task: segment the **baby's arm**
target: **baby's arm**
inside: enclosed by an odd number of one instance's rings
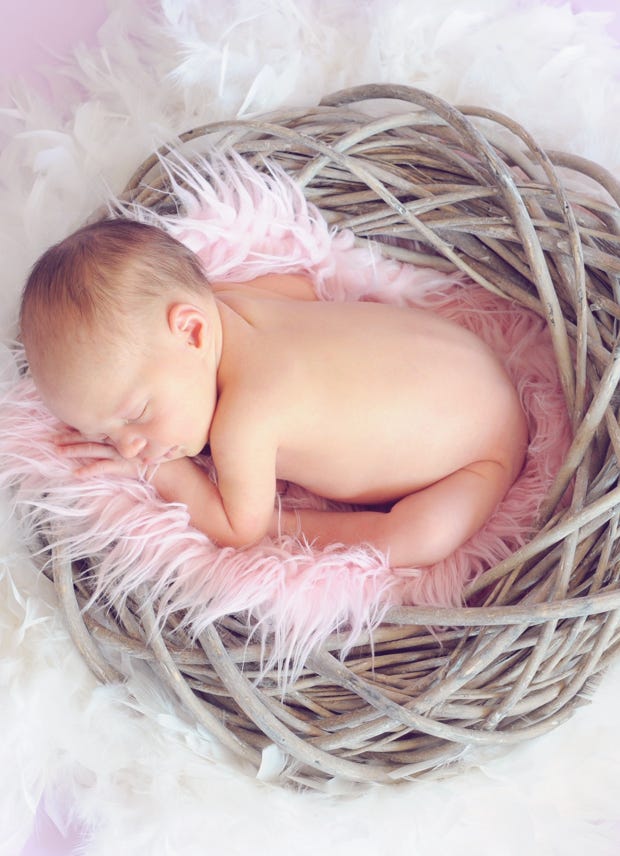
[[[366,543],[388,554],[391,566],[423,567],[440,561],[448,556],[464,543],[482,527],[512,483],[512,473],[497,461],[481,461],[461,469],[428,487],[411,494],[396,502],[389,512],[366,510],[347,512],[311,510],[284,511],[279,515],[274,514],[270,534],[302,535],[310,542],[322,546],[335,543],[351,546]]]
[[[192,524],[221,546],[242,548],[257,542],[267,534],[272,520],[276,491],[276,463],[277,447],[275,427],[276,412],[257,399],[254,390],[252,396],[239,395],[237,391],[229,398],[225,392],[221,395],[209,435],[211,451],[217,474],[217,486],[213,484],[207,474],[190,459],[180,459],[162,464],[152,477],[154,485],[164,500],[187,504]]]
[[[271,479],[267,473],[264,480],[253,478],[243,479],[241,474],[238,480],[233,476],[219,475],[217,486],[212,482],[207,473],[189,458],[182,458],[159,465],[153,477],[153,484],[162,498],[170,502],[182,502],[187,506],[191,523],[219,545],[241,548],[251,545],[267,534],[273,512],[275,493],[275,461],[271,473]]]
[[[217,486],[212,482],[207,473],[189,458],[182,458],[159,465],[151,479],[159,495],[168,502],[178,502],[186,504],[192,525],[206,534],[213,540],[222,545],[243,546],[235,529],[235,525],[228,514]]]
[[[161,463],[155,467],[151,479],[157,491],[165,501],[186,503],[192,524],[221,546],[244,547],[256,542],[267,533],[272,517],[276,490],[275,469],[275,453],[271,456],[254,446],[245,454],[222,455],[222,465],[218,469],[218,487],[213,483],[206,472],[190,458],[181,458]],[[135,478],[146,477],[152,468],[137,458],[124,459],[110,443],[87,440],[77,432],[69,430],[58,435],[57,446],[61,455],[79,462],[75,473],[81,477],[115,475]]]

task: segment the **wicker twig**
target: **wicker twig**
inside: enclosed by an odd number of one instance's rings
[[[493,111],[469,106],[458,109],[428,93],[407,87],[368,86],[333,94],[314,109],[284,111],[251,121],[220,122],[194,129],[166,148],[206,154],[215,149],[233,149],[259,168],[267,156],[291,174],[332,225],[352,229],[359,243],[371,241],[387,254],[409,262],[462,270],[484,286],[534,311],[550,325],[557,363],[574,429],[574,440],[547,500],[536,532],[526,545],[477,579],[466,591],[467,605],[459,609],[391,608],[384,623],[341,661],[342,639],[328,639],[281,698],[277,675],[261,675],[261,647],[247,643],[251,633],[244,616],[233,616],[205,631],[195,645],[183,641],[173,625],[158,629],[153,615],[136,604],[101,619],[95,608],[80,616],[89,591],[59,554],[53,557],[55,582],[74,638],[100,680],[118,679],[116,651],[149,662],[195,721],[217,735],[233,753],[258,767],[263,746],[274,742],[289,759],[288,779],[317,787],[327,777],[384,782],[437,773],[435,769],[454,766],[468,746],[508,745],[547,731],[565,719],[587,696],[597,675],[617,653],[620,641],[620,559],[617,546],[620,488],[617,484],[620,440],[615,393],[620,375],[618,340],[620,281],[620,184],[600,166],[566,153],[544,151],[518,123]],[[179,208],[156,152],[133,176],[123,196],[162,213]],[[378,98],[396,101],[397,110],[372,118],[364,103]],[[569,485],[573,488],[570,508],[559,504]]]

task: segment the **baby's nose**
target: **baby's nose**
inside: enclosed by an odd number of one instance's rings
[[[115,443],[117,450],[122,457],[129,459],[137,457],[146,445],[146,440],[138,436],[134,435],[133,436],[119,437]]]

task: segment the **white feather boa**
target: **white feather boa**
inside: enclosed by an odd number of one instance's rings
[[[0,317],[4,343],[14,336],[19,291],[29,265],[45,247],[71,230],[124,183],[136,165],[159,143],[200,122],[272,109],[285,104],[314,104],[323,93],[358,83],[387,81],[422,86],[454,102],[488,105],[517,117],[545,146],[574,150],[620,172],[618,52],[604,34],[601,16],[572,14],[570,8],[497,0],[410,0],[237,2],[162,0],[148,11],[133,0],[112,0],[110,18],[100,33],[100,48],[79,51],[63,77],[53,81],[58,101],[53,108],[22,90],[0,117],[1,150],[0,247],[4,266]],[[38,799],[46,792],[49,810],[61,826],[74,817],[93,827],[88,854],[201,854],[207,852],[274,854],[323,852],[340,856],[395,852],[481,854],[610,854],[618,852],[620,785],[615,713],[620,674],[609,674],[592,703],[557,731],[502,758],[478,759],[479,767],[454,779],[366,793],[349,800],[286,793],[251,780],[229,765],[208,735],[195,733],[138,669],[127,688],[96,686],[69,642],[48,583],[37,574],[29,529],[9,517],[6,499],[1,507],[0,647],[2,755],[1,760],[0,851],[14,855],[28,836]]]

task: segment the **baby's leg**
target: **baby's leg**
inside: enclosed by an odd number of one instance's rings
[[[366,510],[343,512],[305,510],[283,512],[274,528],[286,534],[303,534],[307,540],[321,546],[336,543],[350,546],[367,543],[388,554],[391,565],[412,567],[429,565],[446,558],[481,528],[505,494],[511,483],[511,476],[501,464],[493,461],[482,461],[458,471],[430,486],[407,496],[396,502],[388,512]]]
[[[511,480],[505,469],[498,462],[486,461],[477,463],[456,472],[440,481],[397,502],[378,524],[381,549],[389,550],[390,561],[393,566],[428,565],[446,558],[478,531],[490,516],[510,486]]]

